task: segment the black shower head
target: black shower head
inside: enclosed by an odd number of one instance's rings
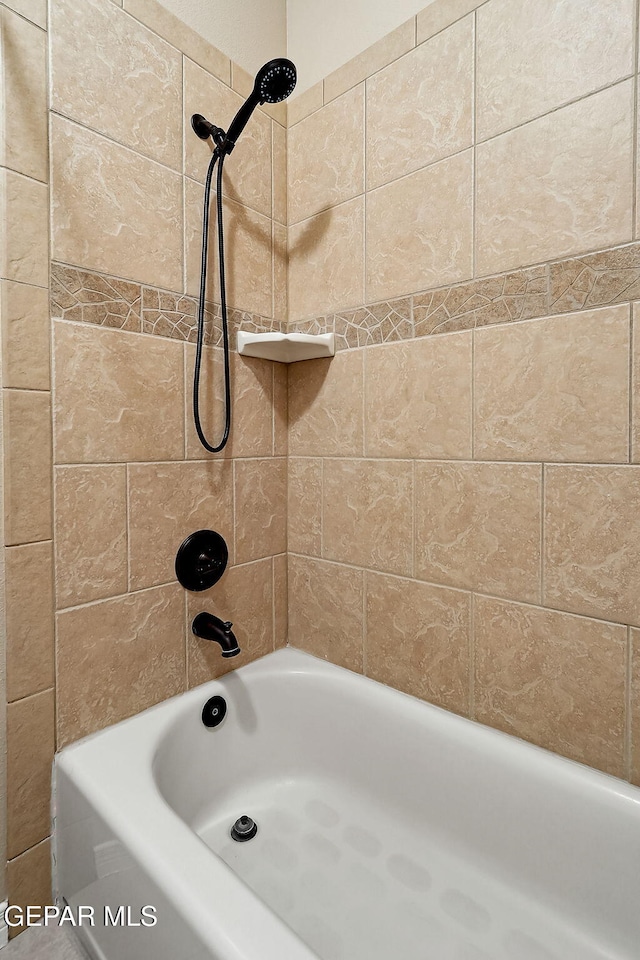
[[[280,102],[288,97],[295,87],[297,78],[296,68],[290,60],[283,58],[279,58],[268,62],[257,73],[253,90],[234,118],[228,130],[223,147],[225,153],[230,153],[254,110],[258,105],[265,102],[274,103]]]
[[[270,61],[261,68],[256,75],[253,93],[259,96],[261,102],[277,103],[283,101],[292,93],[297,81],[297,73],[295,65],[289,60],[284,58],[278,58]]]

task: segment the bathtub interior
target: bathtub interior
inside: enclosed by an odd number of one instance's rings
[[[156,783],[165,800],[206,845],[323,960],[383,960],[394,954],[408,960],[629,960],[640,932],[634,904],[640,891],[636,865],[640,856],[638,797],[610,789],[614,780],[483,728],[291,650],[284,669],[279,661],[254,673],[239,671],[217,683],[230,708],[222,725],[211,730],[194,721],[195,710],[185,710],[172,725],[156,752],[153,766]],[[230,840],[230,827],[240,815],[250,815],[258,824],[258,836],[245,844]]]

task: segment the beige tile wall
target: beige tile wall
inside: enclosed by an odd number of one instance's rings
[[[586,5],[578,1],[436,0],[425,11],[296,100],[289,114],[289,320],[292,329],[335,333],[339,352],[333,360],[292,365],[289,374],[289,642],[424,699],[640,784],[639,591],[639,354],[634,301],[640,300],[640,247],[635,219],[637,25],[633,0]],[[354,300],[364,272],[362,300]]]
[[[579,0],[544,0],[541,9],[523,0],[437,0],[417,16],[294,101],[289,112],[289,320],[296,322],[473,278],[477,278],[634,240],[636,26],[633,0],[618,0],[585,8]],[[345,200],[355,205],[358,196],[365,202],[362,222],[349,210],[349,227],[343,224]],[[366,279],[362,302],[353,302],[363,267]],[[339,268],[348,269],[354,286],[336,281]]]
[[[249,76],[152,0],[53,0],[51,10],[51,157],[47,145],[46,3],[0,2],[6,135],[0,154],[0,200],[7,227],[0,265],[3,375],[9,799],[8,817],[9,895],[14,903],[44,902],[49,895],[48,772],[53,749],[284,644],[289,641],[354,670],[607,771],[640,782],[637,577],[638,347],[628,303],[640,297],[640,258],[634,196],[636,31],[632,0],[614,0],[605,6],[547,0],[542,18],[518,0],[440,0],[291,103],[288,116],[283,105],[258,111],[225,169],[232,328],[278,329],[286,320],[336,332],[340,351],[335,359],[283,367],[233,358],[234,424],[232,441],[221,458],[203,455],[190,420],[202,189],[210,149],[189,130],[192,111],[226,125],[248,91]],[[175,583],[172,558],[181,539],[198,526],[213,526],[227,536],[232,567],[205,597],[187,596]],[[206,429],[215,432],[222,416],[215,243],[211,251],[204,397]],[[230,663],[188,631],[189,620],[202,608],[235,620],[243,656]],[[51,199],[53,350],[46,301],[49,278],[49,178]]]
[[[47,903],[51,898],[48,802],[51,764],[55,743],[52,542],[52,460],[48,298],[49,252],[49,187],[46,2],[13,0],[0,6],[0,111],[4,117],[0,137],[0,203],[3,227],[0,260],[0,317],[2,342],[3,470],[4,562],[3,605],[6,635],[6,754],[7,794],[5,830],[5,710],[2,704],[2,771],[0,775],[0,846],[2,861],[0,892],[16,904]]]
[[[45,4],[13,2],[0,8],[6,110],[0,154],[0,191],[5,241],[0,259],[6,564],[8,821],[7,842],[9,897],[13,903],[42,903],[50,897],[49,850],[50,767],[55,749],[238,665],[190,634],[190,619],[203,608],[235,621],[245,663],[287,642],[286,498],[287,372],[263,361],[232,358],[233,440],[220,458],[206,455],[195,436],[190,412],[204,178],[211,151],[191,131],[190,115],[199,111],[226,127],[246,95],[247,75],[153,0],[52,0],[48,35]],[[286,319],[286,112],[280,107],[258,110],[225,170],[228,283],[232,343],[238,327],[277,330]],[[188,596],[175,580],[175,550],[189,533],[204,526],[221,531],[229,546],[230,568],[221,584],[202,595]],[[216,244],[212,242],[202,398],[206,431],[215,438],[221,430],[221,359]],[[47,40],[52,74],[47,76]]]

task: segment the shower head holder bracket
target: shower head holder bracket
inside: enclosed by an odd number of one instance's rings
[[[226,134],[223,129],[210,122],[203,116],[199,114],[194,114],[191,118],[191,124],[194,131],[199,138],[205,141],[211,137],[219,148],[226,142]]]

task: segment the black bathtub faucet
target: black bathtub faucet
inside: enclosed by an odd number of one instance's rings
[[[223,657],[227,658],[235,656],[241,652],[236,638],[231,629],[232,623],[228,621],[223,621],[210,613],[202,612],[195,617],[192,623],[192,630],[193,634],[203,639],[214,641],[220,645]]]

